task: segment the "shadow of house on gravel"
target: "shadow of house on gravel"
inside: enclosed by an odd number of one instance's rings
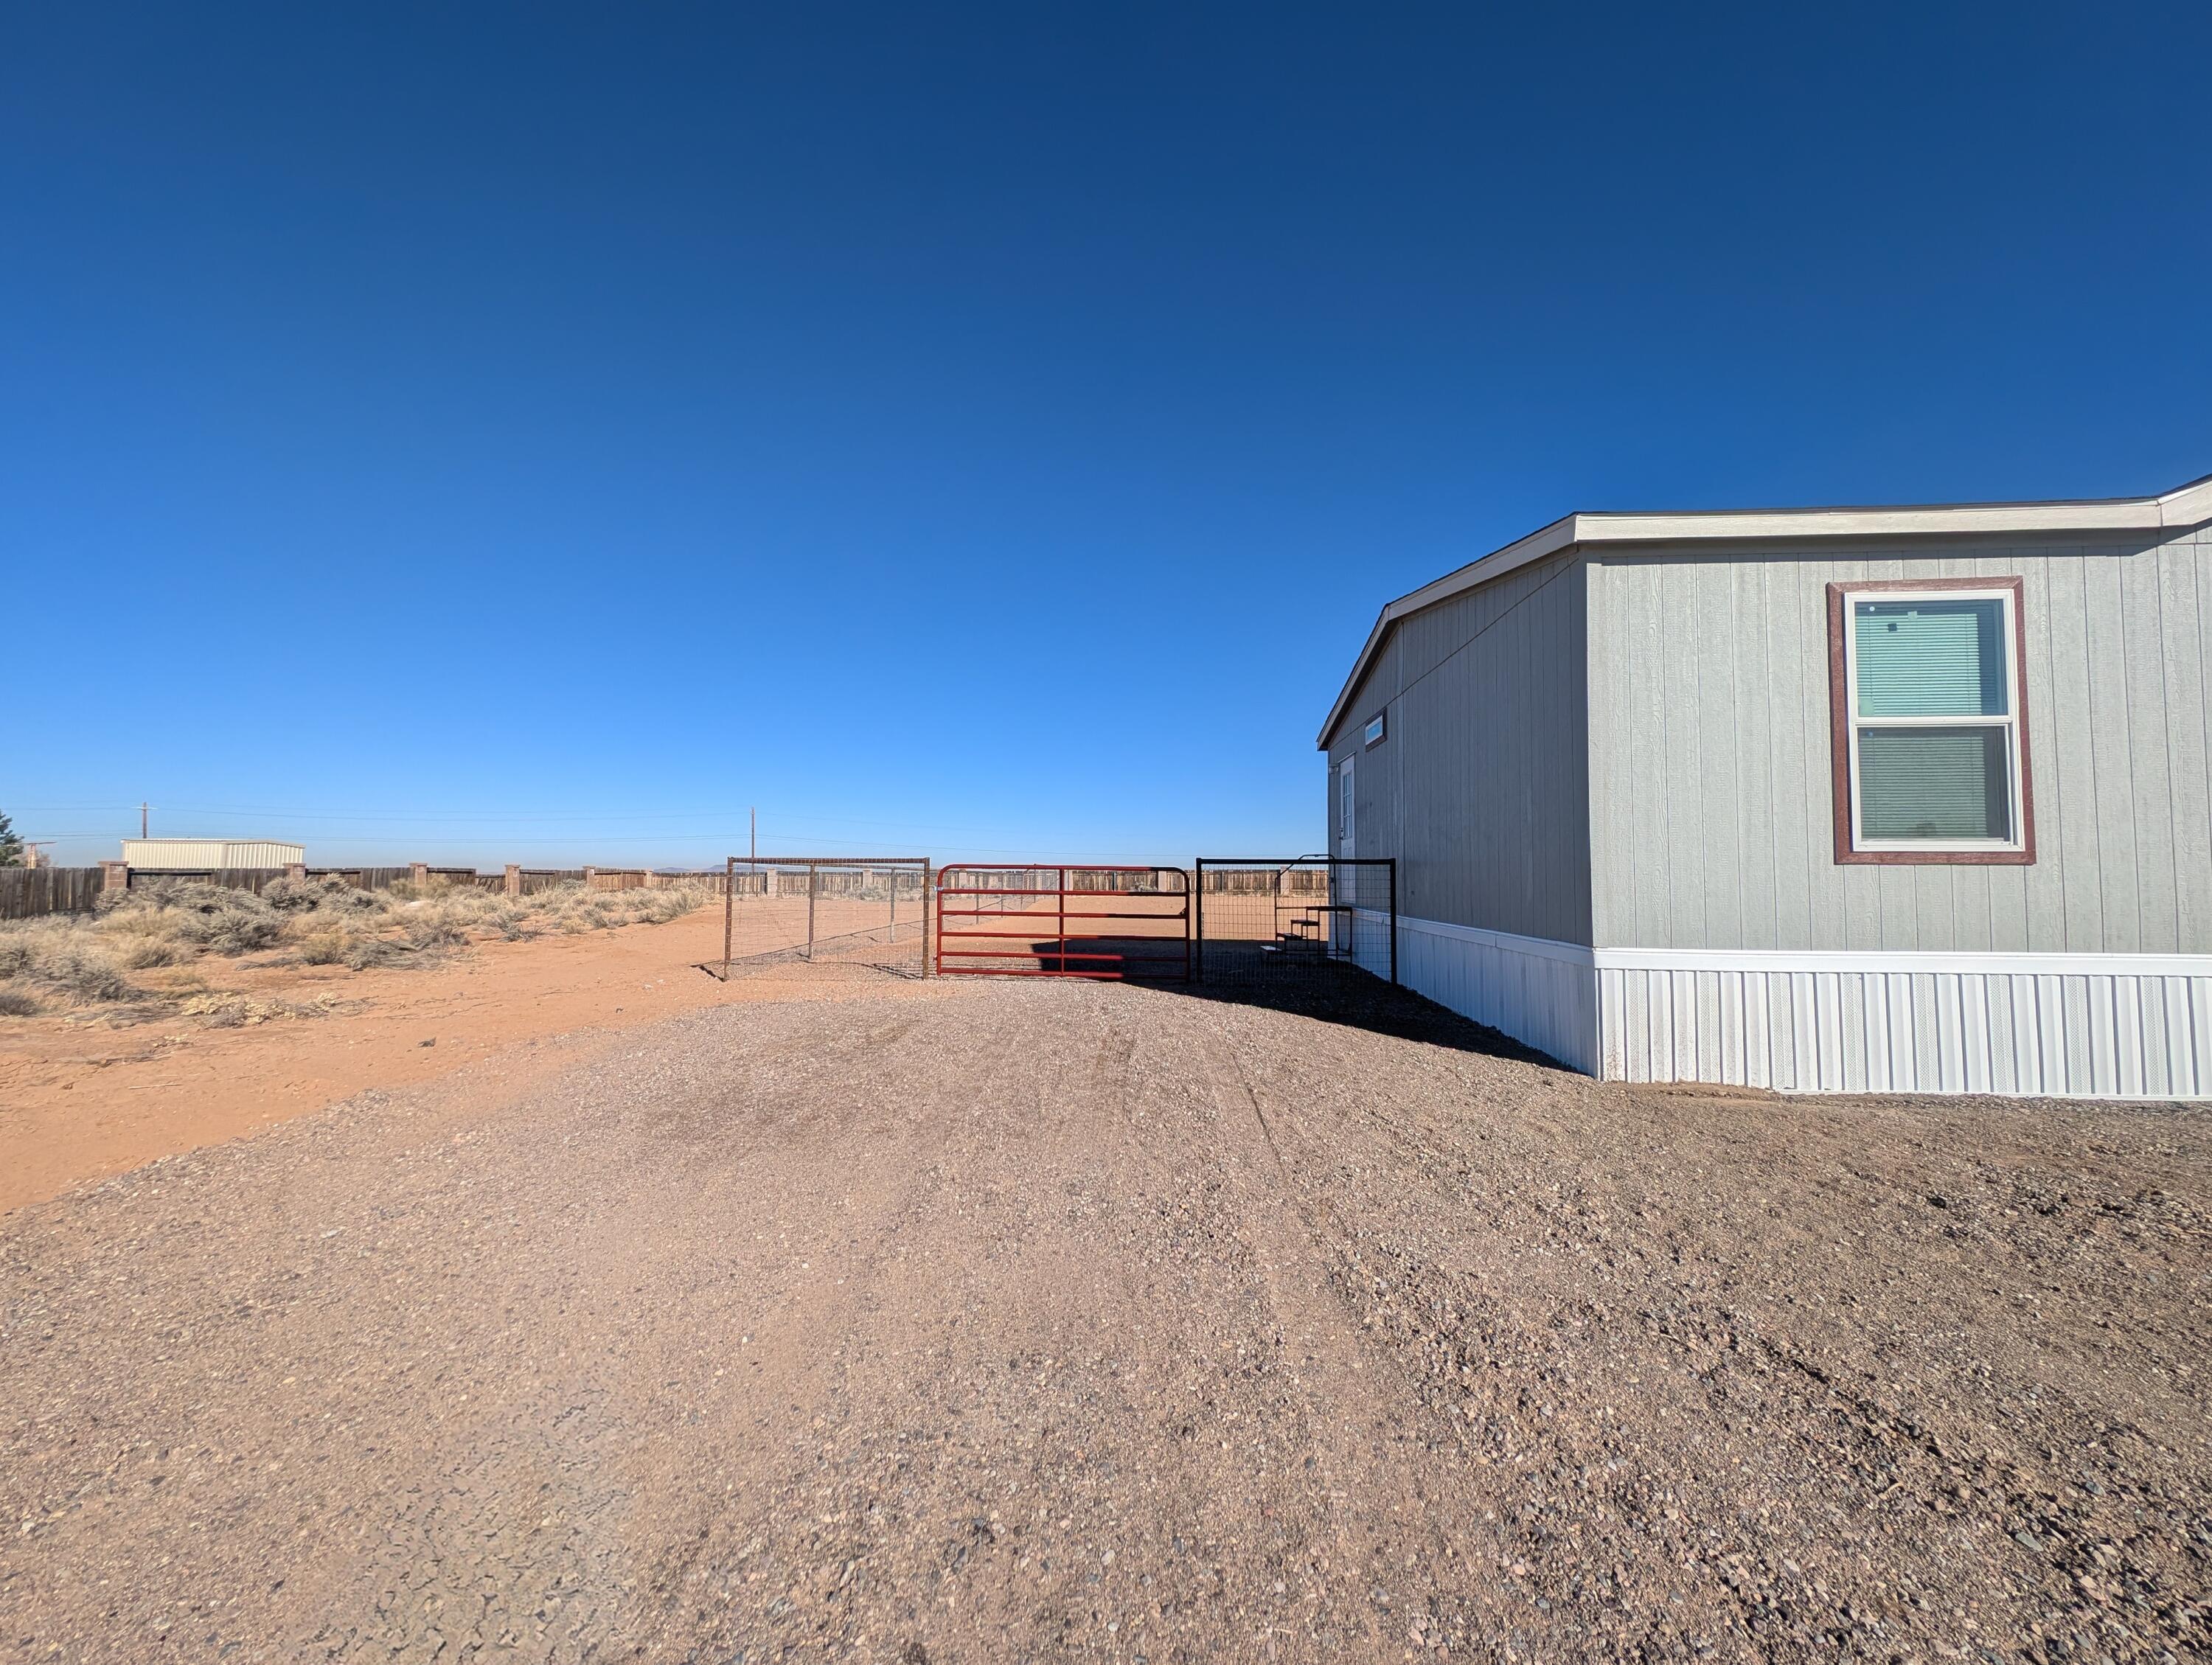
[[[1356,1028],[1397,1038],[1558,1070],[1565,1068],[1555,1060],[1496,1030],[1471,1020],[1413,991],[1357,969],[1346,969],[1325,981],[1239,985],[1208,982],[1149,984],[1166,991],[1219,1004],[1249,1006]]]
[[[1300,1016],[1401,1039],[1563,1071],[1559,1061],[1494,1029],[1479,1024],[1412,991],[1352,966],[1324,962],[1285,976],[1241,975],[1237,968],[1200,981],[1153,975],[1132,976],[1127,981],[1149,989],[1216,1004],[1244,1006]],[[1045,938],[1028,945],[1042,966],[1055,962],[1060,939]],[[1120,939],[1082,939],[1084,947],[1103,955],[1113,952]],[[1136,953],[1158,952],[1160,944],[1139,940]],[[1209,957],[1221,951],[1209,946]]]

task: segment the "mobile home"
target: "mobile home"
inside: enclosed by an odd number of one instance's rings
[[[1905,507],[1571,515],[1385,606],[1322,726],[1333,851],[1399,861],[1401,975],[1425,994],[1604,1079],[1739,1084],[1790,1091],[1912,1091],[2164,1097],[2212,1097],[2212,477],[2153,498]]]

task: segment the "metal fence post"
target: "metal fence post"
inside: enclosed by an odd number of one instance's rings
[[[1205,890],[1204,881],[1205,860],[1201,858],[1194,858],[1194,896],[1193,901],[1194,951],[1194,981],[1202,983],[1204,980],[1204,956],[1205,937],[1203,912]]]
[[[735,859],[732,857],[726,860],[725,880],[726,915],[722,981],[728,981],[733,944],[734,914],[736,901],[734,881]]]
[[[1195,874],[1182,870],[1177,870],[1178,881],[1186,886],[1182,912],[1184,926],[1183,981],[1188,984],[1196,981],[1193,960],[1195,920],[1192,891],[1194,888]]]
[[[810,860],[807,866],[807,937],[805,957],[810,962],[813,959],[816,938],[816,897],[818,886],[818,865]]]

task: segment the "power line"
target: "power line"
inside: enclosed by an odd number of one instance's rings
[[[735,808],[663,812],[609,812],[582,815],[565,812],[433,811],[342,811],[165,804],[165,813],[207,816],[263,816],[293,821],[385,823],[403,824],[601,823],[734,819]],[[939,832],[991,832],[994,828],[851,817],[801,814],[793,817],[794,822]],[[100,805],[18,805],[14,813],[97,813],[112,810],[125,814],[142,806]]]
[[[1054,849],[1033,846],[1017,848],[961,844],[956,848],[962,855],[1002,855],[1031,860],[1113,860],[1130,859],[1145,852]],[[577,849],[582,842],[573,836],[499,837],[484,839],[453,838],[414,842],[406,847],[416,856],[459,845],[495,845],[499,848],[558,846]],[[790,845],[823,845],[871,851],[880,841],[838,838],[792,830],[779,832],[770,828],[759,835],[772,846],[780,841]],[[634,842],[645,845],[691,842],[732,852],[737,840],[723,834],[668,835]],[[100,839],[114,837],[111,829],[73,831],[46,831],[41,842],[77,838]],[[399,848],[396,841],[333,840],[342,843],[369,843],[373,848]]]

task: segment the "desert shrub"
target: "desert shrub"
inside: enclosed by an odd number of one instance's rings
[[[592,891],[571,884],[532,897],[548,927],[564,934],[575,934],[637,923],[664,923],[693,911],[702,905],[703,895],[694,889],[659,890],[643,888],[611,891]]]
[[[250,891],[220,887],[199,881],[168,881],[101,898],[103,929],[125,934],[166,935],[198,950],[235,956],[274,945],[284,939],[287,922],[284,914]]]
[[[36,999],[29,991],[51,992],[70,1002],[118,1002],[145,998],[124,977],[122,967],[94,928],[80,917],[57,917],[16,922],[0,928],[0,980],[16,986],[27,999]]]
[[[472,887],[456,889],[444,904],[450,912],[475,924],[489,925],[507,914],[520,909],[524,904],[511,901],[501,895]]]
[[[511,941],[528,939],[537,934],[532,911],[526,905],[519,902],[499,902],[487,913],[483,921],[486,927],[496,932],[503,939]]]
[[[409,951],[400,945],[387,941],[370,931],[343,924],[333,924],[305,934],[300,939],[296,957],[301,963],[313,965],[342,965],[356,971],[409,958]]]
[[[343,964],[353,938],[342,929],[331,928],[312,933],[301,939],[297,957],[302,963],[313,965]]]
[[[337,879],[275,879],[260,896],[178,879],[101,896],[94,916],[45,919],[0,924],[0,984],[17,983],[35,1008],[47,990],[75,1003],[187,998],[189,970],[166,979],[158,996],[132,987],[125,973],[162,967],[189,968],[204,955],[233,955],[284,945],[304,964],[365,968],[410,963],[489,937],[522,941],[550,933],[576,935],[634,923],[662,923],[696,910],[706,898],[695,889],[592,891],[574,881],[525,898],[440,880],[382,892],[361,891]]]
[[[432,875],[422,881],[397,880],[390,885],[385,894],[403,902],[440,900],[453,895],[483,895],[474,884],[460,885],[444,875]]]
[[[39,1002],[30,994],[21,989],[0,989],[0,1016],[23,1017],[36,1015],[41,1009]]]
[[[261,899],[269,906],[281,912],[311,911],[318,905],[324,881],[301,878],[296,879],[288,876],[270,881],[261,890]]]
[[[135,993],[115,964],[76,945],[63,945],[41,953],[31,969],[28,980],[76,999],[102,1002],[118,1002],[132,998]]]
[[[140,892],[137,901],[111,902],[104,894],[97,902],[96,927],[108,935],[163,937],[173,936],[178,921],[176,916],[156,905],[149,893]]]
[[[400,921],[405,941],[417,950],[462,945],[469,940],[466,919],[446,909],[425,907],[422,911],[410,913]]]
[[[216,887],[195,885],[171,904],[181,916],[177,933],[185,940],[219,954],[237,955],[274,945],[284,939],[287,923],[282,914],[248,891],[220,890]]]
[[[336,877],[325,876],[313,878],[283,878],[270,881],[261,893],[263,901],[276,910],[289,914],[359,915],[381,913],[383,905],[375,894],[357,888]]]
[[[179,949],[173,942],[160,938],[147,936],[132,942],[122,950],[120,956],[121,964],[127,969],[143,969],[173,965],[180,957]]]

